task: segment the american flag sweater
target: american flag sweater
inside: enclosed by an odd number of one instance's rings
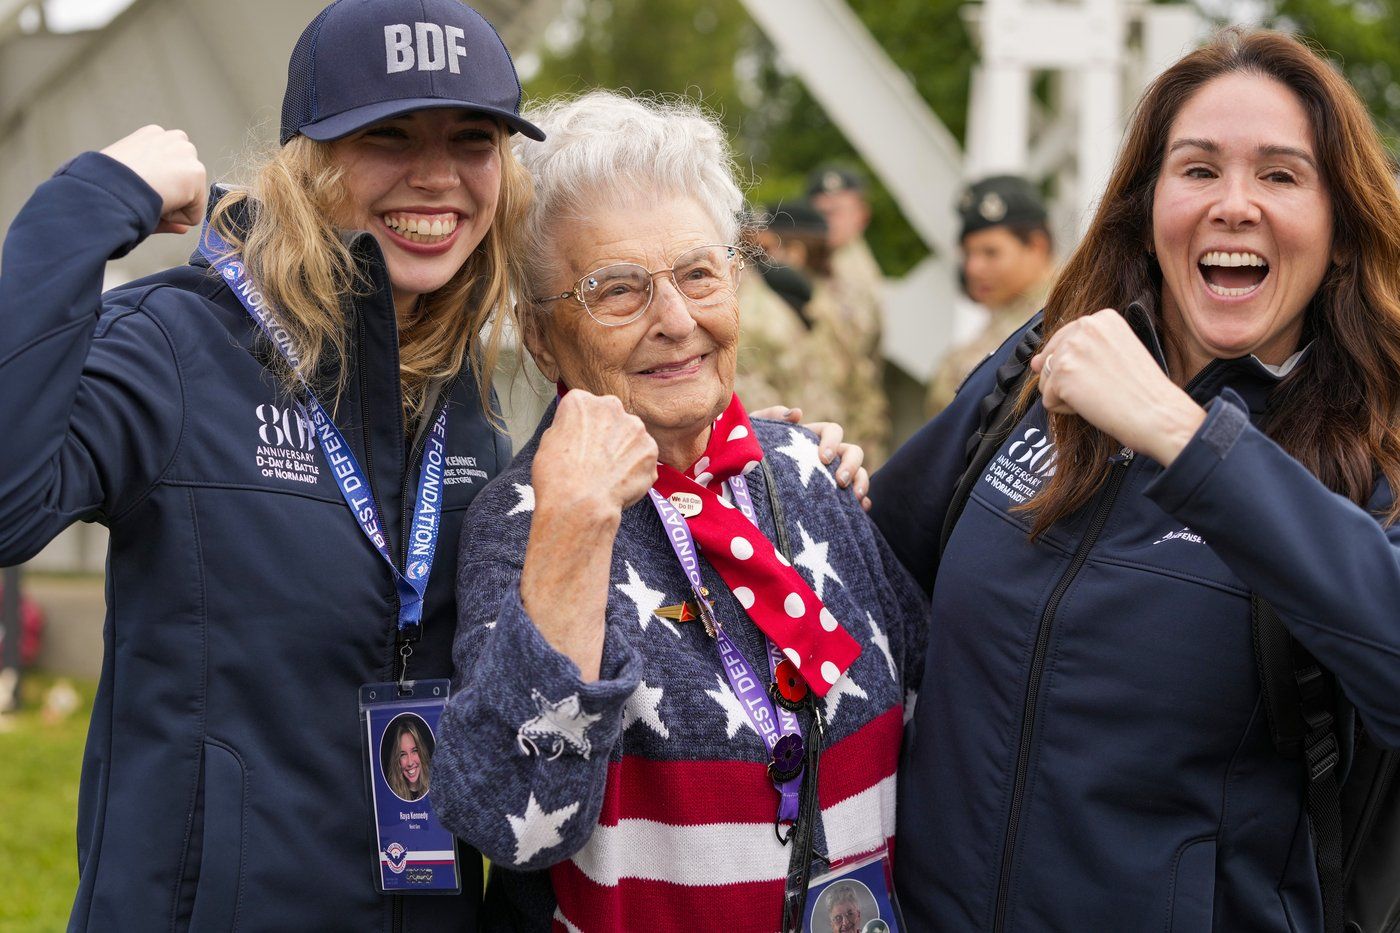
[[[492,861],[483,929],[578,931],[773,931],[779,928],[789,852],[774,836],[778,795],[767,774],[765,747],[726,679],[715,643],[696,621],[676,621],[656,612],[683,602],[689,587],[648,499],[625,510],[614,545],[601,677],[585,685],[573,663],[548,645],[521,606],[519,582],[534,503],[530,475],[539,433],[475,499],[464,524],[458,579],[459,627],[455,644],[456,682],[432,761],[435,804],[444,823]],[[772,422],[753,421],[776,481],[797,568],[863,650],[823,702],[829,725],[819,771],[815,848],[835,859],[867,852],[891,841],[895,824],[895,775],[905,716],[923,669],[927,600],[846,490],[838,489],[809,431]],[[725,628],[755,668],[767,673],[764,639],[707,563],[701,570]],[[748,474],[760,527],[776,541],[763,471]]]

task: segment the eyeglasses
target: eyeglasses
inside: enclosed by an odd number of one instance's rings
[[[636,320],[648,309],[654,294],[654,280],[657,275],[669,274],[679,293],[699,307],[711,307],[735,295],[737,275],[746,266],[741,249],[731,245],[710,245],[695,248],[683,253],[670,268],[651,271],[636,263],[617,263],[596,270],[582,277],[571,291],[535,299],[539,304],[569,298],[577,300],[597,323],[610,327],[621,326]]]

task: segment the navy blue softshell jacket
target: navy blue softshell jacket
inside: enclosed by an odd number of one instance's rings
[[[1035,403],[982,473],[939,563],[938,546],[944,514],[966,459],[965,442],[978,427],[979,405],[1021,335],[1017,334],[971,376],[949,408],[907,443],[873,479],[874,518],[898,555],[933,594],[927,664],[900,774],[895,872],[901,904],[912,929],[947,931],[1320,931],[1321,905],[1298,764],[1275,753],[1251,653],[1250,590],[1271,601],[1294,636],[1334,673],[1365,725],[1383,745],[1400,745],[1400,528],[1383,529],[1376,516],[1330,492],[1255,426],[1279,380],[1253,358],[1212,362],[1187,388],[1209,414],[1197,433],[1167,470],[1144,455],[1120,452],[1109,482],[1086,506],[1030,542],[1028,515],[1010,509],[1042,487],[1056,466],[1044,407]],[[1368,506],[1383,513],[1392,500],[1382,481]],[[1159,355],[1150,326],[1138,331]]]
[[[83,765],[77,831],[80,878],[70,930],[472,930],[482,883],[479,855],[461,850],[463,896],[388,897],[375,892],[376,855],[361,750],[357,688],[395,676],[397,599],[392,573],[355,523],[315,443],[263,362],[270,351],[236,297],[198,260],[101,295],[103,264],[137,246],[158,224],[160,198],[136,175],[107,156],[88,152],[40,186],[14,222],[4,243],[0,296],[0,564],[23,562],[74,520],[97,521],[110,527],[104,662]],[[401,414],[395,317],[384,265],[373,237],[358,233],[350,242],[372,288],[353,302],[349,372],[341,398],[326,402],[370,480],[395,560],[402,564],[404,525],[417,484],[418,458],[410,456]],[[450,410],[442,529],[428,589],[422,641],[413,647],[409,677],[450,677],[457,539],[466,505],[509,458],[508,443],[489,427],[470,374],[464,372],[441,393]]]

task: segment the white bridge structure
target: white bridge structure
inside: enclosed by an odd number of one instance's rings
[[[965,6],[965,26],[982,55],[973,80],[966,147],[960,145],[842,0],[743,0],[750,15],[880,179],[931,252],[907,277],[888,282],[884,355],[912,381],[923,382],[949,346],[976,328],[980,312],[957,292],[955,199],[964,182],[995,172],[1021,173],[1048,184],[1058,243],[1072,243],[1101,189],[1118,146],[1126,111],[1147,81],[1201,38],[1205,28],[1192,7],[1125,0],[983,0]],[[6,228],[33,188],[74,152],[100,147],[146,122],[182,128],[195,140],[212,178],[224,178],[250,149],[275,144],[287,61],[296,37],[325,0],[0,0],[0,226]],[[565,8],[564,0],[472,0],[518,55],[528,52]],[[185,261],[194,246],[194,235],[154,237],[109,268],[109,285]],[[101,529],[71,529],[35,563],[61,569],[100,569],[105,549]],[[111,8],[101,21],[77,30],[58,21],[84,9]],[[1037,98],[1036,86],[1048,87],[1048,99]]]

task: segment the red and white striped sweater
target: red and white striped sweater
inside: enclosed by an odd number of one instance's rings
[[[724,676],[715,644],[697,623],[668,621],[655,610],[680,603],[689,588],[648,502],[627,509],[615,543],[602,677],[590,684],[539,635],[519,602],[518,585],[533,499],[528,481],[534,442],[477,498],[467,519],[458,595],[462,614],[456,649],[458,685],[442,724],[433,765],[435,803],[444,822],[493,861],[484,928],[584,931],[773,931],[779,927],[789,851],[773,833],[779,797],[766,772],[767,751]],[[845,490],[836,489],[807,432],[759,420],[754,425],[776,479],[798,569],[862,647],[861,655],[823,701],[829,723],[819,773],[815,848],[835,859],[866,853],[890,841],[895,825],[895,778],[905,706],[922,666],[926,600]],[[725,628],[756,669],[765,663],[762,637],[707,564],[702,569]],[[775,537],[762,472],[749,475],[761,529]]]

